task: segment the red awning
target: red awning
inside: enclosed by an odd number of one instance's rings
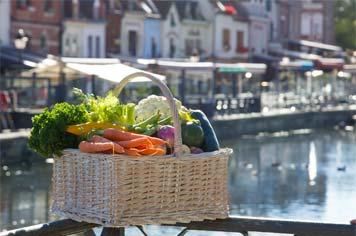
[[[344,64],[344,60],[340,58],[321,58],[317,60],[316,61],[316,68],[319,69],[325,70],[326,69],[335,69],[339,70],[343,69]]]
[[[225,9],[225,13],[231,15],[235,15],[237,12],[234,6],[228,5],[224,5]]]

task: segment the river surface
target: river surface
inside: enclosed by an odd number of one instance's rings
[[[350,132],[329,130],[319,131],[304,130],[300,132],[290,133],[283,132],[272,135],[261,135],[223,141],[222,146],[234,148],[234,154],[229,163],[229,182],[231,209],[231,215],[281,218],[340,223],[347,223],[352,219],[356,218],[356,132]],[[1,166],[0,219],[0,231],[41,223],[56,219],[48,210],[50,205],[50,194],[49,194],[52,164],[50,160],[44,163],[35,163],[31,166],[23,165]],[[148,231],[150,235],[175,235],[179,232],[179,228],[169,227],[149,226]],[[186,235],[237,235],[226,233],[211,233],[199,231],[192,231]],[[139,235],[135,228],[129,228],[126,235]]]

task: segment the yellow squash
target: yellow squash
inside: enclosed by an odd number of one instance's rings
[[[68,126],[66,130],[67,132],[78,136],[87,134],[93,130],[100,130],[108,128],[114,128],[122,130],[125,130],[125,127],[119,125],[106,122],[89,122],[81,124],[73,125]]]

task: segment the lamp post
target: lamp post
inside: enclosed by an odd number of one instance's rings
[[[18,50],[19,56],[20,65],[19,68],[23,63],[22,53],[23,51],[26,47],[28,43],[29,39],[29,37],[25,33],[23,29],[19,29],[15,37],[14,41],[14,45],[17,50]],[[32,88],[31,93],[33,99],[34,96],[34,78],[33,76],[32,83]],[[12,77],[11,80],[11,88],[15,87],[14,86],[14,77]],[[31,100],[34,101],[34,99]]]
[[[23,29],[19,29],[14,40],[14,44],[15,48],[19,51],[19,58],[21,64],[22,62],[22,52],[26,47],[28,43],[29,39],[29,37],[25,33]]]

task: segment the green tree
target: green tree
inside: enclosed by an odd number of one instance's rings
[[[356,50],[356,0],[337,0],[335,3],[335,19],[334,17],[335,25],[335,35],[336,43],[346,49]]]

